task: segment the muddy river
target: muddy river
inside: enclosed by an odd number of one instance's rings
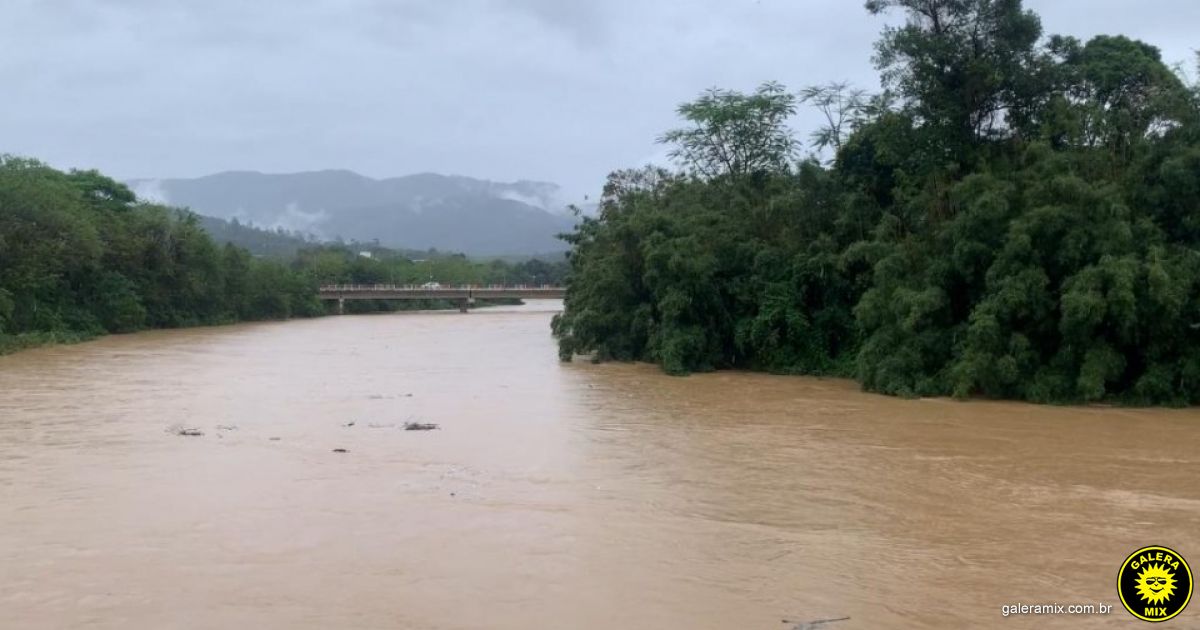
[[[1200,411],[1041,407],[1021,404],[897,399],[867,394],[845,381],[734,373],[671,378],[646,365],[559,364],[548,326],[555,302],[459,314],[403,313],[146,333],[0,356],[0,614],[4,628],[275,628],[788,630],[825,619],[819,630],[898,628],[1091,628],[1141,626],[1119,604],[1114,581],[1124,558],[1138,547],[1166,544],[1200,565]],[[1113,605],[1109,615],[1002,615],[1002,606],[1024,603]],[[1168,625],[1200,628],[1200,603]],[[440,424],[434,431],[403,431],[403,422]],[[201,436],[177,435],[183,426],[201,430]]]

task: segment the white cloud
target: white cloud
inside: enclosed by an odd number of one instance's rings
[[[166,205],[170,204],[169,196],[163,187],[161,180],[155,179],[150,179],[146,180],[138,180],[131,185],[131,189],[140,201],[158,204]]]

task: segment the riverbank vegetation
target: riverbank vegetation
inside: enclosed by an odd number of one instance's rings
[[[61,172],[31,159],[0,157],[0,354],[35,345],[79,341],[106,333],[324,315],[332,308],[317,299],[316,287],[328,283],[422,283],[432,280],[448,284],[559,283],[566,267],[532,260],[517,264],[471,261],[462,256],[441,254],[417,261],[375,246],[365,253],[359,244],[308,244],[288,256],[255,255],[230,243],[219,245],[203,227],[199,217],[187,211],[139,201],[127,187],[94,171]],[[348,304],[351,313],[409,308],[452,308],[450,304],[367,301]]]
[[[571,273],[564,312],[552,323],[563,359],[587,353],[599,360],[650,360],[672,374],[726,368],[854,377],[868,390],[904,396],[980,396],[1048,402],[1110,401],[1178,405],[1200,403],[1200,97],[1183,72],[1172,69],[1150,44],[1119,36],[1098,36],[1087,41],[1043,34],[1041,21],[1018,0],[870,0],[869,13],[901,12],[906,21],[884,30],[873,57],[886,90],[872,96],[835,83],[793,93],[769,83],[750,94],[714,89],[678,109],[687,126],[662,136],[682,168],[617,171],[608,179],[599,213],[569,236]],[[786,123],[799,106],[817,106],[827,123],[809,137],[818,154],[794,160],[800,144]]]

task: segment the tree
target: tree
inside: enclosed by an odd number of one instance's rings
[[[760,172],[778,172],[788,169],[794,154],[795,142],[785,122],[795,113],[795,98],[777,83],[765,83],[750,95],[730,90],[710,89],[694,101],[681,105],[677,112],[693,126],[669,131],[660,137],[659,142],[675,145],[670,154],[689,171],[706,179],[741,178]]]
[[[136,196],[127,186],[101,174],[95,170],[75,170],[67,174],[67,179],[82,193],[85,200],[98,209],[118,211],[127,209],[136,202]]]
[[[11,293],[7,290],[0,287],[0,334],[4,334],[7,327],[7,321],[12,315],[14,308]]]
[[[1150,45],[1121,36],[1098,36],[1088,41],[1086,45],[1068,50],[1065,54],[1065,66],[1071,74],[1072,82],[1069,92],[1074,106],[1078,113],[1080,142],[1085,146],[1104,147],[1121,162],[1128,161],[1133,147],[1144,139],[1147,134],[1160,133],[1179,125],[1187,114],[1191,104],[1187,90],[1177,75],[1162,62],[1158,49]]]
[[[875,15],[897,7],[907,14],[906,25],[886,28],[876,48],[875,62],[886,86],[895,90],[919,121],[935,134],[951,159],[962,161],[974,158],[972,147],[978,141],[1002,135],[1014,126],[1007,116],[1047,87],[1029,79],[1035,77],[1040,58],[1035,48],[1042,31],[1039,17],[1023,9],[1021,0],[868,0],[865,7]]]
[[[654,361],[670,374],[737,366],[776,372],[856,376],[867,390],[906,396],[986,396],[1048,402],[1110,401],[1177,405],[1200,403],[1200,95],[1168,70],[1150,45],[1113,35],[1082,43],[1066,36],[1040,41],[1040,21],[1017,0],[873,0],[866,5],[873,12],[902,8],[907,23],[884,31],[875,56],[889,91],[871,100],[839,83],[807,87],[798,98],[823,112],[826,122],[812,137],[818,147],[836,152],[828,166],[811,160],[792,165],[762,146],[790,146],[785,139],[783,105],[761,117],[742,94],[712,90],[678,110],[693,127],[666,134],[687,174],[651,169],[617,172],[609,179],[600,213],[567,238],[572,247],[565,310],[553,321],[561,357]],[[747,168],[744,155],[774,155]],[[744,127],[771,132],[734,134]]]
[[[144,327],[147,313],[143,306],[135,284],[118,272],[106,271],[101,274],[95,283],[92,309],[104,329],[109,332],[129,332],[138,330]]]
[[[827,123],[810,134],[812,145],[819,151],[832,148],[835,157],[840,152],[843,142],[853,127],[863,120],[870,103],[865,91],[851,88],[847,82],[832,82],[827,84],[808,86],[799,92],[799,102],[812,106],[822,113]]]

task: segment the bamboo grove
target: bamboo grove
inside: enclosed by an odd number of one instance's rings
[[[1037,401],[1183,405],[1200,403],[1200,97],[1186,70],[1169,66],[1154,46],[1121,36],[1098,36],[1086,41],[1044,34],[1040,19],[1017,0],[871,0],[868,13],[903,15],[903,23],[884,29],[873,55],[884,91],[870,95],[841,84],[819,85],[794,94],[771,82],[750,93],[714,89],[678,109],[685,126],[662,135],[680,169],[650,167],[611,174],[597,215],[568,237],[573,247],[565,310],[553,323],[562,358],[653,361],[672,374],[727,368],[854,377],[868,390],[904,396],[996,397]],[[817,107],[827,122],[809,138],[819,152],[797,160],[805,144],[786,126],[798,107]]]

